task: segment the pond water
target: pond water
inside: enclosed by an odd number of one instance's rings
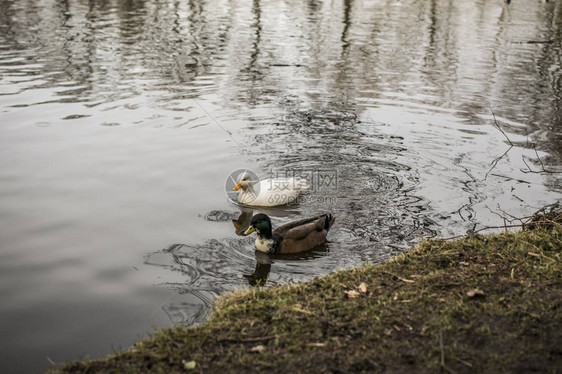
[[[0,319],[0,366],[5,373],[42,372],[54,362],[106,355],[161,327],[204,321],[214,297],[227,290],[249,286],[253,279],[268,277],[267,285],[305,281],[338,269],[381,260],[429,236],[448,237],[527,215],[562,198],[562,1],[452,1],[192,0],[186,1],[98,0],[1,0],[0,5]],[[299,205],[267,210],[275,224],[326,211],[337,216],[327,247],[298,258],[271,258],[254,255],[253,238],[237,236],[233,222],[243,212],[228,199],[224,184],[231,172],[246,167],[263,176],[296,174],[311,176],[312,188]],[[253,214],[245,209],[240,221]]]

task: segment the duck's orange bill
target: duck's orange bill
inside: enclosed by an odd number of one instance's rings
[[[242,187],[240,183],[238,182],[237,182],[233,189],[233,191],[235,191],[241,188]]]

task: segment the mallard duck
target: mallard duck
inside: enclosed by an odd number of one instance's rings
[[[308,189],[308,185],[305,180],[297,178],[280,178],[268,179],[258,182],[254,181],[248,171],[240,174],[232,191],[241,190],[236,198],[239,203],[251,206],[260,206],[264,207],[284,205],[296,203],[301,192]]]
[[[247,235],[255,231],[257,232],[257,237],[255,243],[256,249],[262,252],[283,254],[303,252],[314,248],[326,242],[326,237],[329,230],[336,220],[331,214],[323,214],[312,217],[290,222],[279,227],[272,231],[272,227],[270,219],[267,215],[261,213],[254,216],[249,227],[244,234]]]

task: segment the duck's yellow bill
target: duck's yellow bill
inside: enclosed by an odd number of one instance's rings
[[[244,233],[244,235],[248,235],[256,230],[255,229],[253,226],[249,226],[247,230]]]
[[[242,187],[240,183],[238,182],[237,182],[233,189],[233,191],[235,191],[241,188]]]

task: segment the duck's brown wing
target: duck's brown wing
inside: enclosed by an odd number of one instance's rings
[[[305,238],[310,234],[314,232],[322,232],[326,226],[326,222],[327,214],[320,215],[290,222],[279,227],[274,230],[272,234],[277,234],[283,237],[283,240],[301,240]]]
[[[297,253],[307,251],[315,248],[326,242],[327,230],[314,231],[310,232],[304,237],[300,239],[283,238],[278,248],[275,253],[284,254]]]

